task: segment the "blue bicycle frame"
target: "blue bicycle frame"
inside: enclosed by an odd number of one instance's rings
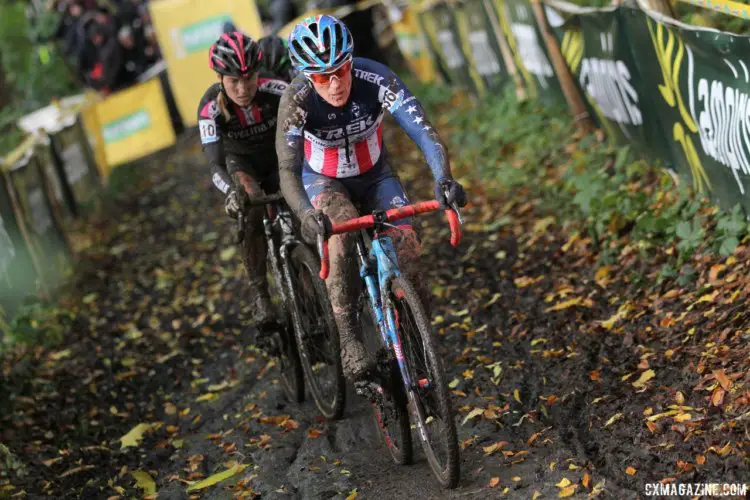
[[[375,315],[376,322],[385,346],[394,352],[406,391],[416,389],[408,371],[403,353],[402,342],[398,330],[394,309],[388,303],[384,309],[384,300],[388,301],[388,294],[392,279],[401,275],[398,265],[397,254],[390,236],[377,236],[372,239],[371,249],[367,255],[362,237],[357,242],[358,253],[360,260],[360,276],[364,280],[370,301],[371,308]],[[377,281],[375,274],[377,270]]]

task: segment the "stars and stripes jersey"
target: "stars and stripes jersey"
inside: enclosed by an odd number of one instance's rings
[[[289,169],[299,172],[303,165],[317,173],[334,178],[347,178],[357,176],[382,167],[383,145],[383,121],[385,112],[390,113],[422,151],[436,178],[442,178],[448,171],[445,147],[425,115],[421,105],[404,84],[387,66],[369,59],[355,58],[353,62],[351,94],[347,102],[343,107],[333,107],[316,93],[311,82],[299,74],[291,83],[285,92],[280,105],[276,144],[280,170]]]
[[[279,79],[262,77],[258,81],[258,90],[250,105],[246,107],[241,107],[227,100],[231,116],[228,120],[218,107],[216,100],[221,90],[218,82],[210,87],[201,100],[198,110],[198,122],[201,141],[204,151],[211,157],[215,156],[209,151],[217,146],[222,152],[244,155],[261,153],[266,154],[274,154],[274,143],[280,98],[289,84]]]

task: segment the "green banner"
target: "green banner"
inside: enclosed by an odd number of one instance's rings
[[[531,4],[528,0],[494,0],[496,13],[501,16],[500,20],[515,56],[515,60],[521,69],[531,97],[536,96],[547,102],[564,103],[564,96],[557,80],[554,69],[551,63],[541,34],[538,27]]]
[[[53,208],[53,203],[50,199],[52,192],[52,186],[48,185],[39,156],[35,153],[28,158],[16,164],[10,173],[11,188],[15,192],[30,240],[31,251],[36,255],[44,283],[48,285],[55,285],[60,281],[70,263],[70,255],[66,239]]]
[[[661,139],[669,149],[677,171],[691,182],[696,190],[708,192],[726,209],[738,203],[750,214],[750,87],[750,37],[738,36],[709,29],[700,29],[670,21],[656,14],[648,15],[641,10],[621,9],[632,51],[647,82],[662,128]]]
[[[477,90],[471,75],[472,69],[469,61],[461,47],[461,41],[452,8],[444,3],[440,3],[421,13],[419,19],[432,50],[435,55],[438,66],[450,84],[456,86],[473,90]]]
[[[7,317],[11,317],[16,309],[22,302],[25,297],[36,293],[36,285],[37,277],[32,260],[17,221],[10,198],[5,176],[0,175],[0,305],[4,310]]]
[[[641,74],[632,52],[621,9],[614,8],[592,9],[556,1],[552,6],[547,6],[547,13],[564,57],[586,100],[590,113],[600,128],[607,132],[608,137],[621,144],[629,144],[642,153],[648,153],[654,158],[664,159],[671,165],[671,158],[662,138],[660,121],[653,102],[654,92]]]
[[[467,0],[462,6],[454,11],[457,28],[461,36],[461,42],[464,53],[468,55],[471,62],[471,75],[476,88],[483,92],[500,88],[510,79],[503,61],[501,52],[492,26],[485,8],[485,0]]]

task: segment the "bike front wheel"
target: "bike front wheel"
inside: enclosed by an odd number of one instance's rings
[[[411,387],[405,387],[414,423],[429,464],[439,481],[444,487],[453,488],[457,485],[459,477],[459,455],[456,429],[441,358],[438,353],[436,342],[421,300],[412,284],[401,276],[392,279],[390,291],[390,301],[395,313],[404,359],[411,382]]]
[[[294,310],[294,325],[301,364],[308,382],[309,389],[320,412],[328,419],[339,419],[343,413],[345,402],[345,380],[343,376],[340,354],[339,335],[325,283],[319,277],[320,261],[306,245],[296,245],[291,254],[291,265],[289,269],[291,275]]]

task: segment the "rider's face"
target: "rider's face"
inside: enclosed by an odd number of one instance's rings
[[[344,106],[348,100],[351,92],[352,81],[351,60],[350,60],[335,71],[321,77],[317,75],[311,75],[311,81],[317,93],[327,102],[333,106],[338,107]]]
[[[241,78],[230,76],[221,76],[219,77],[228,96],[232,101],[241,106],[248,106],[257,92],[258,79],[258,75],[256,72],[254,75],[248,78]]]

